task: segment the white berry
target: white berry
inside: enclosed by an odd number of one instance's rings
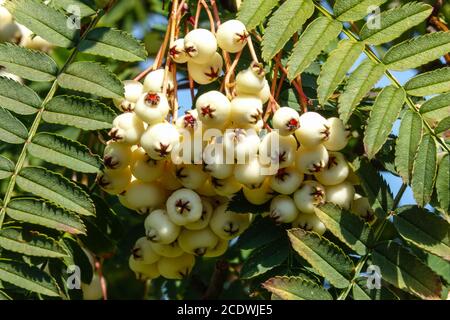
[[[208,249],[213,249],[217,245],[219,238],[213,233],[209,227],[199,230],[192,230],[184,229],[180,234],[178,240],[179,245],[185,252],[199,256],[203,256]]]
[[[169,112],[170,108],[169,103],[165,95],[161,93],[152,92],[148,92],[140,96],[135,106],[134,110],[141,120],[151,125],[158,123],[163,122]]]
[[[133,111],[135,105],[140,97],[143,93],[144,89],[143,85],[138,81],[132,80],[123,80],[124,90],[124,98],[118,99],[113,100],[114,104],[119,110],[124,111]]]
[[[331,151],[338,151],[344,149],[347,144],[350,137],[350,132],[343,123],[341,119],[334,117],[327,119],[329,128],[329,138],[323,142],[324,146]]]
[[[325,141],[329,138],[330,131],[329,125],[327,121],[324,117],[319,114],[315,112],[307,112],[303,114],[299,117],[300,126],[295,132],[296,137],[302,146],[310,148],[315,147]]]
[[[131,145],[138,144],[141,136],[145,132],[144,124],[140,118],[133,112],[127,112],[120,115],[115,118],[112,124],[112,128],[109,132],[109,134],[113,140]]]
[[[303,182],[300,188],[294,193],[293,198],[297,207],[302,213],[307,214],[314,214],[314,208],[319,205],[325,203],[325,187],[315,181],[308,180]]]
[[[158,270],[163,277],[167,279],[174,279],[174,280],[186,278],[192,270],[195,263],[195,258],[193,255],[185,253],[180,256],[172,258],[163,257],[157,262]]]
[[[155,252],[151,245],[153,243],[150,241],[145,237],[140,237],[136,242],[133,248],[132,253],[133,256],[135,260],[140,261],[141,261],[146,264],[152,264],[158,261],[160,257],[160,255]]]
[[[243,49],[247,42],[247,38],[249,35],[244,24],[238,20],[228,20],[219,26],[216,32],[216,36],[218,45],[222,50],[232,53],[237,53]]]
[[[329,152],[329,158],[328,163],[323,169],[323,170],[314,174],[316,178],[321,184],[326,185],[335,185],[341,183],[348,177],[349,171],[349,167],[345,158],[341,153],[337,152]]]
[[[170,244],[176,240],[181,230],[179,226],[172,222],[165,210],[158,209],[150,213],[144,221],[144,225],[147,237],[150,241],[162,244]]]
[[[303,229],[307,231],[311,231],[315,232],[320,235],[324,234],[326,230],[326,227],[315,214],[308,214],[300,213],[297,218],[292,224],[293,228],[299,228]]]
[[[294,167],[288,167],[284,168],[280,168],[275,175],[270,177],[270,185],[273,190],[281,194],[289,195],[295,192],[300,186],[304,178],[303,174],[298,172]]]
[[[284,195],[280,195],[272,199],[270,207],[270,212],[269,216],[278,224],[291,223],[298,217],[299,211],[296,206],[294,201],[291,197]]]
[[[218,129],[225,127],[228,123],[230,118],[230,114],[231,108],[230,102],[225,95],[218,91],[212,90],[200,95],[196,101],[196,108],[198,116],[202,123],[209,127],[220,128]]]
[[[186,34],[184,41],[184,48],[186,53],[190,58],[190,60],[198,64],[204,64],[211,60],[213,55],[217,50],[217,41],[214,35],[209,30],[203,29],[195,29]]]
[[[279,135],[277,131],[272,131],[264,136],[259,146],[259,152],[260,162],[264,165],[276,164],[280,168],[291,166],[294,162],[296,153],[297,143],[293,136],[285,136]]]
[[[130,170],[127,166],[126,168],[120,170],[116,170],[106,169],[98,174],[97,181],[100,187],[105,191],[110,194],[119,194],[125,191],[128,187],[131,181],[132,175]]]
[[[175,40],[171,45],[169,51],[170,56],[173,61],[180,64],[185,63],[189,60],[189,56],[185,51],[184,46],[185,48],[185,42],[183,38],[182,38]]]
[[[333,203],[345,209],[350,209],[351,204],[354,198],[355,193],[355,189],[351,183],[347,182],[343,182],[343,183],[331,186],[326,186],[325,189],[326,197],[326,201]]]
[[[248,201],[249,202],[255,205],[261,205],[269,201],[274,195],[274,191],[272,190],[268,181],[268,179],[266,179],[259,187],[255,188],[249,188],[245,186],[243,188],[243,192],[245,197]]]
[[[142,147],[151,158],[155,160],[162,160],[168,158],[173,148],[179,143],[180,135],[177,128],[173,125],[169,123],[159,123],[149,127],[141,136],[140,143]]]
[[[300,126],[300,117],[297,111],[289,107],[282,107],[276,111],[273,116],[272,122],[273,128],[278,130],[280,135],[284,136],[293,134]]]
[[[149,212],[162,204],[164,199],[164,193],[161,187],[158,183],[154,182],[145,182],[138,180],[133,180],[129,185],[124,195],[125,197],[125,201],[133,208],[140,213],[144,214]]]
[[[165,69],[158,69],[153,71],[152,71],[145,77],[143,85],[144,85],[144,92],[162,92],[163,90]],[[174,76],[169,70],[168,75],[168,81],[167,92],[169,96],[172,91],[173,91],[174,87]]]
[[[212,205],[210,201],[206,199],[202,199],[202,213],[200,219],[194,222],[186,224],[184,227],[187,229],[192,230],[200,230],[206,228],[208,225],[214,210]]]
[[[216,208],[214,212],[210,222],[210,226],[212,230],[216,235],[225,240],[229,240],[236,237],[246,230],[250,224],[251,218],[251,214],[245,214],[237,213],[227,210],[228,204],[223,204]]]
[[[231,120],[235,127],[244,129],[254,127],[262,117],[263,109],[261,100],[257,97],[253,96],[237,96],[231,100]]]
[[[157,267],[157,263],[151,264],[145,264],[144,262],[134,259],[133,255],[131,255],[129,259],[129,268],[135,273],[136,279],[141,280],[153,279],[157,278],[161,275],[160,274]]]
[[[250,67],[246,69],[239,72],[236,77],[236,90],[239,95],[245,94],[252,95],[258,95],[260,91],[264,88],[264,83],[265,85],[264,79],[265,73],[263,65],[259,63],[253,62]]]
[[[104,154],[103,159],[105,166],[110,169],[124,169],[130,164],[132,157],[131,147],[129,145],[119,142],[109,141],[106,146],[104,150]]]
[[[194,81],[199,84],[204,85],[208,84],[214,81],[221,75],[223,64],[223,60],[221,55],[217,53],[214,53],[210,60],[209,59],[206,63],[200,64],[193,61],[188,61],[188,72]]]
[[[164,244],[153,242],[151,242],[151,245],[154,251],[159,255],[163,257],[167,257],[172,258],[180,256],[184,253],[183,251],[178,244],[178,240],[168,244]]]
[[[319,144],[316,147],[308,148],[302,146],[297,150],[295,163],[297,169],[300,172],[307,174],[313,174],[322,171],[327,165],[329,160],[329,156],[328,152],[324,146]]]
[[[168,215],[172,221],[176,224],[181,226],[185,225],[189,223],[195,222],[201,218],[202,214],[202,204],[201,199],[199,195],[193,191],[189,189],[184,188],[173,192],[171,196],[167,199],[166,206]]]

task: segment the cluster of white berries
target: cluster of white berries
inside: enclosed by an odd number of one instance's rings
[[[105,169],[98,177],[98,183],[108,193],[117,195],[124,206],[147,216],[145,220],[146,235],[137,241],[129,261],[130,267],[140,279],[152,279],[161,276],[170,279],[179,279],[189,274],[195,263],[195,256],[214,257],[222,255],[227,249],[229,240],[241,234],[252,222],[252,213],[234,213],[227,209],[229,200],[240,190],[251,204],[260,205],[271,201],[268,215],[278,224],[288,224],[323,234],[326,228],[314,214],[315,206],[328,201],[365,216],[369,210],[367,199],[355,195],[355,190],[350,178],[351,171],[341,151],[349,140],[349,132],[338,118],[326,119],[316,112],[307,112],[301,115],[292,108],[282,107],[273,114],[272,123],[273,130],[267,133],[263,128],[263,105],[270,99],[270,90],[262,64],[254,62],[246,69],[237,73],[235,80],[235,93],[231,99],[218,91],[208,91],[197,98],[194,109],[187,112],[171,124],[170,100],[174,87],[174,75],[165,73],[163,68],[150,72],[142,83],[134,80],[124,81],[125,93],[123,99],[114,101],[117,108],[124,112],[115,119],[110,134],[112,140],[108,142],[104,152]],[[222,24],[215,35],[206,29],[195,29],[173,43],[169,53],[176,63],[187,63],[189,73],[198,84],[207,84],[219,76],[223,61],[216,48],[229,52],[238,52],[246,45],[248,34],[244,25],[235,19]]]
[[[24,26],[16,22],[13,18],[11,14],[4,6],[5,0],[0,0],[0,43],[5,42],[10,42],[15,43],[23,47],[43,51],[48,51],[53,47],[50,43],[39,36],[35,36],[31,30]]]

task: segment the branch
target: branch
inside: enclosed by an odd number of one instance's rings
[[[208,287],[202,298],[202,299],[206,300],[210,300],[217,299],[220,295],[223,289],[223,286],[227,278],[229,264],[224,260],[219,260],[217,262]]]

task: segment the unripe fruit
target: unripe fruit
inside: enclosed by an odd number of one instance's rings
[[[160,274],[157,267],[157,263],[150,264],[146,264],[141,261],[135,260],[132,254],[129,259],[129,267],[135,274],[137,280],[143,280],[159,278]]]
[[[90,284],[81,283],[81,288],[83,295],[83,300],[99,300],[103,298],[103,293],[102,289],[101,280],[98,274],[94,273]]]
[[[223,239],[220,239],[220,237],[215,247],[211,249],[207,249],[206,254],[205,252],[204,257],[210,258],[215,257],[222,256],[227,251],[228,247],[228,241]]]
[[[130,170],[127,166],[125,169],[118,170],[114,170],[106,169],[98,174],[97,178],[97,182],[100,187],[105,191],[110,194],[116,195],[121,193],[125,191],[128,187],[132,179],[132,175]]]
[[[163,122],[168,113],[169,113],[170,107],[166,96],[161,93],[152,92],[148,92],[148,93],[141,95],[135,106],[134,110],[137,116],[143,121],[151,125],[158,123]]]
[[[297,150],[295,163],[297,169],[300,172],[307,174],[313,174],[321,171],[327,166],[329,159],[329,155],[325,147],[319,144],[316,147],[308,148],[302,146]]]
[[[239,191],[242,187],[242,184],[238,182],[234,176],[224,179],[220,179],[212,178],[212,184],[216,193],[221,196],[228,197],[233,195]]]
[[[337,185],[330,186],[326,186],[325,189],[326,197],[326,201],[333,203],[339,206],[344,209],[350,209],[351,204],[354,198],[355,192],[353,185],[348,182],[344,182]]]
[[[189,60],[189,57],[184,50],[185,42],[183,38],[182,38],[175,40],[170,47],[169,52],[171,59],[175,62],[180,64],[185,63]]]
[[[196,221],[200,219],[202,215],[202,204],[201,199],[198,194],[193,191],[189,189],[184,188],[174,192],[167,200],[166,204],[167,210],[168,215],[173,222],[178,225],[182,226]]]
[[[138,180],[133,180],[129,185],[124,194],[126,203],[127,203],[137,211],[142,214],[150,213],[149,212],[162,204],[164,199],[164,193],[161,187],[158,183],[154,182],[145,182]]]
[[[164,171],[164,175],[158,179],[158,181],[164,188],[164,189],[172,191],[179,189],[183,187],[176,177],[175,170],[176,170],[175,165],[171,162],[167,161],[165,162]]]
[[[180,227],[172,222],[165,210],[158,209],[150,213],[145,220],[144,225],[146,231],[146,235],[149,240],[156,243],[165,244],[170,244],[176,240],[180,232]]]
[[[295,204],[294,200],[288,196],[284,195],[279,195],[272,199],[270,207],[270,212],[269,217],[274,220],[278,224],[291,223],[298,217],[299,211]]]
[[[268,179],[264,180],[264,181],[260,187],[251,189],[245,186],[243,188],[243,192],[245,197],[248,201],[249,202],[255,205],[261,205],[269,201],[274,195],[274,191],[270,188],[270,183],[269,185]]]
[[[40,51],[48,52],[49,50],[53,48],[53,45],[46,40],[39,36],[36,36],[33,31],[32,31],[23,25],[22,24],[18,24],[16,23],[20,30],[21,37],[20,39],[19,46]]]
[[[309,148],[313,148],[327,140],[329,138],[330,130],[329,124],[325,118],[319,114],[315,112],[307,112],[303,114],[299,117],[300,124],[299,128],[295,132],[296,137],[302,146]]]
[[[283,136],[279,135],[276,131],[272,131],[264,136],[259,146],[259,157],[261,164],[267,166],[272,164],[276,164],[279,168],[290,167],[294,162],[296,153],[297,143],[293,136]]]
[[[211,230],[218,236],[222,239],[229,240],[236,237],[242,233],[247,229],[250,224],[251,220],[251,214],[244,214],[232,212],[227,210],[228,204],[223,204],[216,208],[211,218],[210,225]]]
[[[262,116],[263,111],[262,104],[261,100],[254,96],[237,96],[231,100],[231,120],[234,126],[238,128],[244,128],[242,129],[250,128],[258,123]]]
[[[331,151],[338,151],[344,149],[347,144],[351,134],[344,124],[341,119],[334,117],[327,119],[329,128],[329,138],[323,142],[324,146]]]
[[[373,221],[373,220],[375,216],[367,197],[363,197],[359,194],[355,194],[354,198],[351,205],[351,212],[352,212],[369,222]]]
[[[349,167],[345,158],[341,153],[337,152],[329,152],[329,158],[328,163],[323,170],[319,172],[314,174],[315,178],[322,184],[326,186],[331,185],[335,185],[343,182],[347,177],[349,173]]]
[[[227,97],[218,91],[213,90],[205,93],[199,96],[195,104],[199,119],[203,122],[202,123],[209,127],[222,128],[227,124],[230,118],[230,102]]]
[[[276,111],[273,116],[272,122],[273,128],[279,130],[279,134],[283,136],[290,135],[294,133],[299,127],[300,123],[300,116],[297,111],[289,107],[282,107]]]
[[[143,93],[144,89],[143,85],[139,81],[131,80],[123,80],[124,90],[124,98],[118,99],[113,100],[115,106],[120,110],[124,112],[129,111],[133,111],[136,103]]]
[[[210,60],[203,64],[199,64],[193,61],[188,61],[187,65],[189,74],[195,82],[199,84],[204,85],[208,84],[214,81],[221,75],[223,64],[223,60],[221,55],[217,53],[214,53]]]
[[[180,246],[185,252],[199,256],[203,256],[208,249],[214,249],[218,242],[219,238],[213,233],[209,227],[199,230],[190,230],[184,229],[180,234],[178,240]]]
[[[247,42],[247,38],[249,35],[244,24],[238,20],[228,20],[219,26],[216,33],[216,37],[218,45],[222,50],[232,53],[237,53],[243,49]]]
[[[234,176],[238,182],[245,185],[249,188],[258,188],[262,184],[266,177],[262,173],[263,168],[262,167],[257,156],[255,156],[248,161],[248,163],[242,164],[236,164],[234,171]]]
[[[180,256],[185,252],[179,247],[177,240],[169,244],[163,244],[159,243],[151,242],[152,249],[159,255],[163,257],[167,257],[172,258]]]
[[[180,129],[190,130],[191,131],[195,131],[198,127],[199,125],[198,114],[196,109],[192,110],[190,110],[186,111],[185,115],[182,116],[178,118],[176,122],[176,126]]]
[[[217,50],[217,41],[214,35],[209,30],[203,29],[195,29],[186,34],[184,41],[184,49],[186,53],[190,58],[190,60],[198,64],[204,64],[209,62],[213,57]]]
[[[159,272],[163,277],[167,279],[180,280],[187,277],[192,270],[194,266],[195,262],[195,256],[186,253],[182,255],[174,258],[163,257],[159,260],[157,264]]]
[[[214,210],[212,205],[210,201],[205,199],[202,199],[202,213],[200,219],[194,222],[186,224],[184,227],[187,229],[192,230],[200,230],[206,228],[208,225]]]
[[[145,130],[143,121],[133,112],[127,112],[122,114],[121,114],[115,118],[112,124],[112,128],[109,132],[110,137],[111,135],[112,140],[132,145],[138,144],[141,137]]]
[[[293,198],[295,203],[297,207],[302,213],[307,214],[314,214],[314,208],[319,205],[325,203],[325,187],[315,181],[309,180],[304,181],[300,188],[294,193]]]
[[[300,186],[304,178],[303,174],[299,173],[294,167],[288,167],[286,168],[280,168],[275,175],[271,176],[269,182],[272,189],[278,193],[287,195],[291,194],[297,190]]]
[[[196,192],[200,195],[202,196],[211,197],[216,196],[217,194],[214,189],[211,179],[211,177],[208,177],[200,188],[196,188],[195,191]]]
[[[144,149],[140,147],[133,151],[130,164],[130,168],[133,176],[142,181],[147,182],[151,182],[156,180],[163,174],[164,170],[164,161],[157,161],[152,159],[146,154]]]
[[[160,255],[155,252],[151,245],[153,243],[150,241],[145,237],[140,237],[136,242],[133,248],[132,253],[133,258],[137,261],[141,261],[145,264],[152,264],[158,261],[160,257]]]
[[[307,231],[311,231],[315,232],[320,235],[324,234],[326,230],[326,227],[319,219],[315,214],[306,214],[300,213],[297,218],[291,225],[295,228],[299,228],[303,229]]]
[[[265,73],[263,65],[259,63],[253,62],[250,67],[246,69],[239,72],[236,77],[236,91],[240,93],[238,94],[258,95],[260,91],[264,88],[264,79]]]
[[[151,72],[145,77],[144,82],[144,92],[162,92],[163,90],[165,69],[158,69]],[[168,75],[168,79],[167,94],[170,96],[174,89],[174,82],[173,84],[174,75],[169,71]]]
[[[141,147],[145,150],[149,157],[155,160],[162,160],[168,158],[173,148],[179,143],[180,135],[176,127],[169,123],[159,123],[149,127],[142,135],[140,141]]]
[[[208,144],[204,151],[203,156],[203,171],[207,173],[212,177],[218,179],[225,179],[233,175],[234,167],[234,163],[226,163],[226,156],[224,151],[223,153],[223,148],[222,144],[219,146],[213,143]]]
[[[248,159],[256,156],[258,152],[260,142],[260,138],[254,130],[250,129],[231,129],[226,131],[223,137],[223,144],[225,152],[225,158],[228,164],[228,159],[236,159],[238,163],[246,163]]]
[[[188,164],[181,164],[176,167],[176,177],[185,188],[194,189],[200,188],[204,183],[208,176],[202,169],[202,165]]]
[[[105,167],[112,169],[124,169],[130,164],[132,157],[131,147],[129,145],[113,141],[109,141],[106,146],[104,150],[104,154],[103,159]]]
[[[258,94],[258,96],[264,105],[270,98],[271,94],[271,89],[269,84],[267,80],[268,79],[264,79],[264,86]],[[237,94],[239,94],[238,92]]]

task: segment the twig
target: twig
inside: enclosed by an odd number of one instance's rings
[[[103,259],[102,257],[100,261],[96,261],[95,266],[97,270],[100,281],[103,299],[104,300],[108,300],[107,295],[107,290],[106,281],[103,275],[102,269],[103,263]]]
[[[250,53],[252,57],[253,61],[259,63],[259,61],[254,48],[252,40],[250,34],[247,38],[247,43]]]
[[[215,26],[215,22],[211,12],[207,4],[204,0],[201,0],[201,3],[205,10],[208,16],[208,18],[210,22],[210,31],[214,34],[216,29]]]
[[[223,286],[227,278],[229,264],[224,260],[219,260],[217,262],[208,287],[202,298],[202,299],[207,300],[217,299],[220,295],[223,289]]]
[[[230,99],[233,97],[232,93],[229,91],[230,83],[231,76],[234,74],[234,70],[236,67],[241,56],[242,52],[243,51],[241,51],[237,53],[229,69],[226,74],[224,81],[224,86],[227,97]]]

